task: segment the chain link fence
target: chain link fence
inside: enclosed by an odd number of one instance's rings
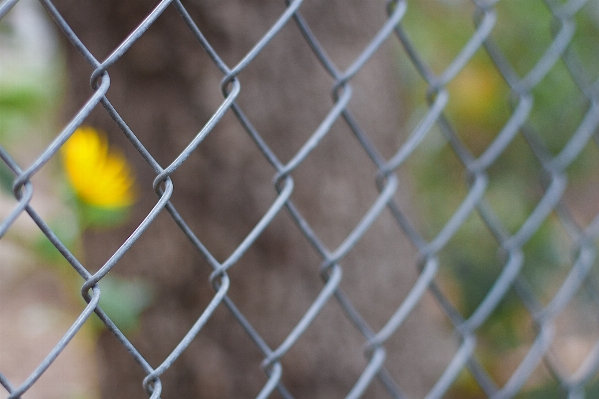
[[[435,299],[426,305],[441,310],[439,330],[450,330],[456,349],[425,393],[427,399],[447,397],[537,397],[598,398],[599,357],[597,247],[599,233],[597,161],[598,123],[599,4],[596,0],[494,1],[398,1],[379,2],[386,19],[346,68],[340,69],[301,14],[309,6],[300,0],[286,1],[284,10],[240,60],[227,63],[204,35],[202,24],[189,13],[183,0],[164,0],[154,4],[144,20],[102,60],[97,59],[50,0],[39,1],[65,38],[91,67],[92,94],[32,162],[24,165],[4,144],[0,148],[0,159],[10,170],[14,201],[1,220],[0,237],[6,240],[18,218],[30,218],[82,278],[81,292],[87,304],[60,340],[23,382],[9,379],[10,370],[0,370],[0,380],[7,398],[24,398],[85,325],[97,316],[144,373],[143,385],[149,398],[168,396],[160,380],[201,335],[217,310],[226,308],[262,354],[265,381],[256,397],[295,397],[284,381],[286,355],[331,302],[337,303],[362,338],[362,351],[367,363],[345,397],[365,397],[371,384],[379,384],[388,398],[410,398],[394,370],[408,367],[416,359],[386,359],[387,342],[403,339],[402,327],[426,297]],[[35,184],[31,183],[43,167],[58,157],[60,149],[95,109],[103,107],[153,172],[153,188],[159,197],[134,230],[103,265],[94,271],[69,249],[33,204]],[[156,160],[161,155],[150,152],[108,99],[112,69],[167,10],[175,10],[202,48],[218,70],[223,101],[184,149],[166,165]],[[161,214],[170,216],[210,267],[211,299],[188,332],[160,362],[150,364],[143,349],[124,333],[98,303],[104,294],[100,284]],[[178,191],[170,177],[187,163],[230,112],[269,164],[276,196],[247,235],[222,262],[194,232],[188,216],[180,214],[171,199]],[[332,81],[330,107],[302,146],[286,161],[263,136],[236,100],[244,90],[243,72],[290,25],[299,31],[319,64]],[[320,291],[281,342],[268,342],[230,295],[241,287],[229,277],[271,222],[281,214],[288,214],[319,257],[320,266],[310,270],[323,281]],[[293,198],[296,170],[310,161],[336,124],[344,124],[376,170],[371,182],[376,197],[337,246],[330,248],[302,212],[302,204]],[[398,242],[408,239],[418,256],[408,265],[419,272],[416,280],[388,313],[384,325],[369,325],[368,309],[354,305],[351,292],[341,288],[345,259],[380,218],[394,221]],[[392,133],[401,141],[395,149],[380,148],[352,110],[353,80],[378,53],[391,44],[396,54],[397,85],[402,101],[395,107],[404,117],[403,127]],[[498,327],[515,318],[521,320],[505,330],[515,344],[497,343]],[[0,20],[22,5],[17,0],[0,2]],[[397,194],[408,188],[412,205],[403,204]],[[526,30],[532,26],[543,26],[542,40]],[[449,8],[459,17],[451,30],[450,16]],[[492,101],[496,92],[502,96],[501,107]],[[565,342],[578,344],[576,356]]]

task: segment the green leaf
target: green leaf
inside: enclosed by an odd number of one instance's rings
[[[99,283],[101,293],[100,302],[100,306],[121,331],[128,333],[132,332],[137,328],[141,314],[151,303],[153,298],[151,285],[147,281],[140,279],[129,280],[113,275],[106,275]]]
[[[0,165],[0,188],[8,193],[12,193],[12,187],[15,175],[6,164],[2,162]]]
[[[81,234],[80,228],[75,218],[62,215],[52,220],[48,225],[60,241],[60,242],[72,252],[76,246],[80,238]],[[39,256],[43,259],[55,265],[61,265],[68,264],[63,256],[49,239],[44,234],[40,232],[39,238],[34,241],[33,246]]]
[[[128,219],[130,207],[112,208],[105,208],[93,206],[85,203],[81,201],[77,201],[79,208],[80,216],[83,226],[94,228],[109,228],[121,225]]]

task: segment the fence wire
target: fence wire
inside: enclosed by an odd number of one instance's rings
[[[225,62],[204,35],[200,24],[188,13],[183,0],[164,0],[154,5],[144,20],[103,60],[99,60],[78,37],[50,0],[39,1],[69,42],[93,68],[90,79],[94,93],[31,164],[23,165],[7,146],[0,146],[0,159],[10,170],[15,203],[0,223],[0,236],[5,238],[20,217],[29,217],[84,280],[80,291],[87,304],[67,332],[24,381],[11,381],[8,370],[0,370],[0,382],[11,399],[25,396],[95,313],[147,375],[142,382],[150,399],[163,395],[161,378],[202,331],[217,309],[225,306],[263,354],[262,368],[267,378],[257,398],[267,398],[276,390],[283,397],[293,397],[293,392],[284,385],[282,360],[329,302],[337,302],[362,335],[366,366],[345,397],[361,398],[374,381],[381,382],[389,397],[404,398],[402,385],[389,370],[400,367],[386,360],[386,346],[427,294],[432,296],[450,322],[458,348],[426,395],[427,399],[447,397],[461,382],[465,370],[478,387],[480,397],[511,398],[522,394],[539,368],[548,369],[555,397],[581,398],[599,395],[597,380],[599,369],[599,331],[591,331],[592,342],[572,372],[550,348],[555,341],[557,318],[585,292],[596,319],[598,287],[596,272],[599,217],[596,210],[581,223],[567,198],[573,168],[586,152],[596,151],[599,140],[599,84],[585,52],[599,52],[599,36],[585,48],[575,47],[580,15],[599,26],[599,3],[593,0],[533,1],[545,7],[548,43],[508,43],[527,48],[536,56],[534,63],[523,68],[494,34],[499,27],[526,22],[542,16],[529,14],[521,21],[504,20],[499,9],[505,1],[475,0],[467,4],[473,25],[462,27],[470,35],[449,63],[438,67],[410,22],[414,8],[439,7],[435,1],[421,5],[404,0],[380,2],[381,12],[386,12],[386,21],[345,70],[333,62],[302,15],[302,0],[287,1],[285,10],[245,56],[232,66]],[[50,162],[94,109],[102,105],[156,174],[153,187],[159,199],[137,228],[104,265],[91,273],[60,239],[32,203],[34,192],[33,178]],[[222,102],[208,121],[169,165],[161,165],[140,141],[105,96],[111,86],[110,71],[168,8],[175,9],[221,74]],[[173,351],[158,364],[149,364],[142,349],[135,346],[98,304],[102,295],[99,284],[160,214],[168,214],[212,267],[210,282],[214,290],[211,301]],[[230,110],[271,166],[276,197],[256,225],[227,259],[221,262],[197,236],[170,200],[177,190],[169,176],[182,167]],[[281,161],[236,101],[244,87],[239,76],[286,26],[297,27],[324,71],[334,80],[331,91],[334,100],[325,117],[304,144],[287,162]],[[228,294],[237,288],[228,274],[278,214],[287,213],[321,258],[322,288],[308,309],[281,343],[274,347],[263,338]],[[346,124],[376,167],[377,197],[338,247],[329,249],[291,197],[295,189],[294,171],[307,161],[336,123]],[[344,258],[355,248],[376,220],[387,215],[391,213],[396,223],[418,252],[418,280],[381,328],[370,326],[341,286]],[[352,80],[389,40],[398,45],[398,68],[410,68],[418,78],[396,84],[417,93],[418,106],[410,109],[413,123],[397,136],[407,137],[389,158],[381,155],[389,150],[376,148],[348,105],[352,97]],[[452,213],[437,229],[427,230],[413,220],[425,219],[425,215],[405,210],[396,197],[403,168],[418,157],[418,162],[431,165],[438,161],[420,150],[434,135],[440,136],[466,177],[459,188],[449,187],[464,194],[457,203],[451,201]],[[509,98],[510,112],[484,148],[474,151],[451,114],[452,86],[480,53],[488,57]],[[494,237],[501,269],[490,284],[478,283],[485,288],[479,302],[465,313],[453,295],[443,288],[448,249],[462,245],[454,239],[475,214],[481,231]],[[533,324],[534,336],[508,378],[499,383],[477,352],[486,336],[483,327],[508,297],[522,307]],[[534,158],[536,178],[528,184],[543,187],[523,219],[514,226],[488,197],[497,171],[506,166],[505,158],[517,140],[523,141]],[[566,233],[552,238],[570,250],[567,271],[558,282],[542,280],[554,285],[551,297],[539,293],[534,275],[525,273],[530,261],[527,247],[548,221],[557,222]],[[575,112],[583,115],[573,132],[556,125],[554,131],[540,131],[532,115],[546,84],[559,105],[559,120]],[[581,101],[576,102],[564,97],[550,76],[556,69],[565,67]],[[18,0],[0,2],[0,19],[10,16],[13,9],[21,6]],[[562,138],[557,148],[546,143],[548,135]],[[598,202],[589,189],[585,202],[592,205]],[[465,286],[462,297],[481,287]],[[509,204],[512,194],[506,193],[500,202]],[[597,184],[589,177],[585,185]],[[436,40],[447,40],[442,33]]]

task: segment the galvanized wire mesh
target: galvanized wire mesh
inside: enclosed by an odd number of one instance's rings
[[[10,231],[17,219],[27,214],[85,281],[80,290],[87,304],[69,330],[25,381],[10,381],[0,369],[0,382],[10,398],[27,397],[27,392],[95,313],[146,373],[143,384],[152,399],[162,395],[161,378],[201,332],[217,308],[226,307],[264,355],[262,367],[268,379],[256,397],[267,398],[275,389],[285,398],[293,395],[282,383],[282,359],[328,303],[336,300],[363,336],[367,365],[346,397],[359,398],[376,379],[381,382],[390,397],[403,398],[402,386],[387,370],[398,366],[385,361],[385,344],[400,329],[427,292],[432,294],[450,322],[459,348],[425,398],[443,398],[459,381],[459,376],[467,369],[484,395],[495,399],[516,397],[539,367],[546,367],[561,397],[580,398],[597,396],[596,380],[599,369],[599,331],[590,331],[595,343],[584,355],[574,372],[569,371],[551,349],[557,319],[582,291],[589,297],[596,317],[597,303],[596,253],[599,224],[596,208],[590,218],[576,218],[567,199],[570,170],[584,151],[597,151],[599,115],[597,76],[576,47],[577,18],[583,14],[599,26],[598,2],[581,0],[536,2],[546,6],[548,43],[510,43],[514,46],[535,46],[536,62],[522,71],[509,56],[510,49],[493,37],[498,23],[508,24],[497,10],[504,1],[472,1],[471,7],[475,30],[448,64],[432,67],[427,50],[420,47],[406,23],[414,2],[398,0],[380,4],[388,17],[366,46],[343,71],[333,62],[302,16],[302,0],[286,1],[286,9],[247,54],[233,66],[223,61],[180,0],[164,0],[155,5],[141,24],[104,60],[98,60],[75,34],[50,0],[40,1],[64,35],[94,69],[90,77],[94,93],[31,164],[22,166],[6,148],[0,146],[0,157],[12,172],[15,205],[0,222],[0,238]],[[140,225],[101,268],[92,274],[66,247],[32,205],[34,176],[48,163],[92,111],[101,104],[155,173],[154,188],[159,198]],[[163,166],[146,149],[105,96],[111,85],[110,70],[162,14],[168,7],[175,9],[222,75],[222,102],[209,120],[170,164]],[[133,345],[98,305],[102,294],[98,284],[160,214],[169,214],[212,268],[213,298],[190,330],[160,364],[148,364],[142,350]],[[170,178],[202,144],[230,110],[272,167],[274,187],[278,194],[260,220],[225,261],[220,262],[200,240],[170,201],[175,189]],[[325,72],[334,80],[330,110],[302,147],[285,163],[270,147],[235,100],[243,89],[238,77],[279,33],[287,25],[296,25]],[[228,273],[279,213],[288,213],[322,259],[319,273],[325,283],[312,304],[283,341],[274,348],[263,339],[227,293],[236,289]],[[336,123],[343,123],[351,130],[379,173],[372,179],[378,189],[378,196],[338,247],[328,248],[290,197],[294,191],[294,171],[306,161]],[[419,253],[418,280],[381,329],[372,328],[340,287],[344,258],[360,241],[375,221],[388,211]],[[416,70],[420,110],[409,110],[419,121],[405,133],[407,137],[390,157],[383,157],[348,106],[352,98],[352,80],[388,40],[400,44],[400,64]],[[459,189],[465,193],[449,218],[436,230],[426,232],[414,221],[426,216],[404,210],[396,197],[400,173],[416,157],[424,156],[417,151],[435,134],[442,136],[466,177]],[[453,100],[449,87],[480,52],[489,56],[510,97],[510,114],[483,149],[474,153],[447,110]],[[452,241],[474,215],[495,240],[501,269],[469,315],[460,310],[455,298],[443,288],[444,251],[459,243]],[[476,355],[483,326],[511,291],[532,322],[535,334],[507,381],[499,384]],[[523,220],[510,229],[487,197],[497,169],[506,165],[502,160],[518,139],[523,139],[536,166],[537,178],[529,184],[543,187]],[[550,293],[539,294],[527,274],[527,245],[549,219],[557,221],[566,233],[556,238],[571,251],[567,272]],[[542,86],[547,84],[555,99],[563,95],[547,77],[557,68],[566,68],[581,100],[577,103],[564,98],[560,105],[564,116],[581,111],[583,116],[573,131],[539,131],[531,117]],[[18,0],[8,0],[0,3],[0,19],[20,5]],[[546,135],[558,135],[563,139],[557,150],[546,145]],[[585,203],[596,204],[598,197],[586,197]],[[597,52],[599,37],[589,46]],[[418,161],[435,164],[435,157]]]

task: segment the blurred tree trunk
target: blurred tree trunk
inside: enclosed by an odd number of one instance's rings
[[[107,97],[144,145],[164,168],[173,161],[223,101],[218,82],[223,79],[173,7],[169,7],[133,47],[109,70],[111,85]],[[274,172],[230,113],[173,176],[173,203],[214,256],[222,262],[240,242],[276,197],[271,181]],[[242,90],[239,103],[282,161],[287,162],[318,125],[333,105],[329,91],[333,82],[323,71],[292,21],[240,76]],[[155,284],[155,300],[131,340],[154,368],[160,365],[199,316],[214,293],[207,280],[211,270],[165,212],[112,270],[118,274],[147,278]],[[323,285],[317,276],[320,259],[283,210],[246,255],[230,271],[232,282],[229,294],[272,348],[278,346],[308,308]],[[375,169],[344,125],[338,122],[333,131],[294,174],[296,188],[292,198],[318,233],[333,250],[351,230],[377,195],[374,183]],[[263,357],[224,306],[220,307],[192,344],[161,378],[164,398],[231,398],[254,397],[266,380],[259,366]],[[284,359],[283,382],[297,398],[329,398],[346,396],[366,364],[360,347],[364,341],[333,300]],[[380,328],[405,296],[416,276],[412,252],[387,212],[345,261],[343,286],[374,328]],[[284,10],[282,1],[196,1],[184,3],[207,38],[229,66],[237,63]],[[354,0],[349,2],[315,1],[304,4],[301,10],[340,68],[346,68],[384,22],[384,3]],[[141,22],[156,1],[62,0],[56,2],[60,13],[100,62]],[[356,113],[380,149],[393,149],[399,146],[395,82],[389,48],[383,48],[356,78]],[[118,231],[92,232],[85,238],[87,267],[97,271],[158,200],[151,187],[155,174],[128,143],[100,105],[85,123],[107,130],[135,165],[140,187],[140,201],[129,224]],[[389,363],[392,375],[405,383],[406,391],[421,393],[431,386],[429,377],[437,378],[443,357],[430,346],[436,340],[423,316],[404,325],[401,337],[389,344],[391,362],[395,353],[414,363]],[[140,385],[145,375],[111,334],[105,333],[101,339],[103,397],[115,399],[146,397]],[[88,81],[93,70],[71,44],[66,44],[69,90],[65,118],[70,118],[92,94]],[[384,396],[375,383],[367,397]]]

